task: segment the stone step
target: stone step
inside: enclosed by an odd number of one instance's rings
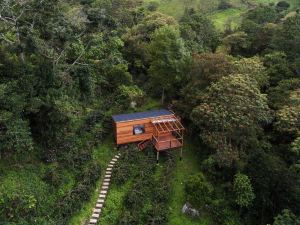
[[[111,178],[111,174],[108,174],[103,177],[105,178]]]
[[[110,161],[117,162],[119,160],[115,158],[114,158]]]
[[[101,190],[108,190],[109,187],[104,185],[101,187]]]
[[[95,208],[100,208],[100,210],[103,206],[103,204],[97,203]]]
[[[110,163],[111,164],[115,164],[117,162],[112,160]]]
[[[101,209],[99,208],[94,208],[93,210],[93,214],[94,213],[100,214],[101,213]]]
[[[92,218],[98,219],[100,216],[101,215],[97,213],[93,213],[92,216]]]
[[[109,167],[105,170],[107,171],[111,171],[112,169],[113,168]]]
[[[101,194],[100,193],[99,198],[105,199],[106,197],[106,195],[105,194]]]
[[[111,175],[112,173],[112,171],[106,171],[105,175],[106,174],[107,175]]]
[[[120,158],[120,155],[116,155],[115,158],[118,159]]]
[[[104,204],[105,200],[103,199],[98,199],[97,202],[99,204]]]
[[[107,190],[103,190],[99,192],[101,193],[99,194],[105,194],[106,195],[107,194]]]
[[[114,164],[110,164],[109,163],[108,168],[113,168],[114,166]]]
[[[92,219],[94,218],[90,219],[89,223],[92,224],[97,224],[98,220],[96,219]]]
[[[105,177],[104,182],[110,182],[112,180],[110,178],[106,178]]]
[[[104,187],[105,186],[107,186],[111,183],[107,182],[103,182]]]

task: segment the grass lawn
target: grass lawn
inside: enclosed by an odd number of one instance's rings
[[[76,225],[85,224],[89,219],[92,213],[92,209],[93,209],[96,203],[99,193],[99,189],[104,177],[105,170],[109,162],[117,152],[116,148],[115,147],[114,141],[112,136],[107,137],[104,141],[98,148],[94,149],[93,154],[93,158],[98,162],[101,167],[101,179],[97,182],[96,187],[91,197],[90,201],[85,204],[79,212],[75,214],[69,223],[69,225]]]
[[[229,9],[221,11],[217,11],[208,17],[213,21],[213,22],[218,30],[224,30],[226,23],[230,21],[231,23],[231,28],[233,29],[238,27],[240,23],[242,18],[242,14],[248,10],[245,8],[233,8]]]
[[[184,187],[183,183],[186,177],[190,175],[201,171],[200,163],[205,154],[201,149],[201,147],[196,145],[190,140],[188,138],[186,139],[183,154],[183,159],[181,162],[179,159],[179,151],[176,152],[176,158],[177,162],[172,183],[172,187],[169,206],[171,212],[169,218],[169,225],[208,225],[212,224],[211,219],[206,215],[200,213],[200,219],[192,219],[188,217],[181,213],[181,209],[185,203],[185,198]]]

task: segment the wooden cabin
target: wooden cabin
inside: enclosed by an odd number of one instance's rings
[[[147,145],[152,144],[155,148],[157,152],[157,161],[159,156],[159,152],[164,151],[170,149],[180,148],[182,154],[183,140],[183,136],[184,128],[179,117],[176,116],[173,112],[163,109],[159,110],[156,110],[126,114],[115,115],[113,116],[114,128],[115,139],[118,146],[124,144],[133,143],[137,143],[140,150],[145,149]]]

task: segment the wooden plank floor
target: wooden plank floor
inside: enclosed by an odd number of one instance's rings
[[[171,133],[167,134],[162,135],[164,136],[159,136],[158,141],[160,142],[155,143],[155,147],[157,151],[163,151],[169,149],[175,148],[182,147],[182,146],[181,142],[174,137]]]

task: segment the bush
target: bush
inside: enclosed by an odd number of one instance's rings
[[[213,217],[213,221],[214,219],[215,224],[220,224],[235,225],[239,225],[240,223],[237,218],[239,218],[233,212],[227,205],[227,201],[223,199],[216,199],[218,200],[214,200],[211,202],[211,206]]]
[[[218,8],[220,10],[225,10],[230,8],[233,6],[230,4],[231,3],[227,1],[229,0],[223,0],[219,3]]]
[[[213,188],[211,184],[207,182],[203,174],[199,173],[194,175],[189,176],[185,182],[184,186],[187,200],[190,203],[195,207],[200,208],[204,206],[206,204],[210,203],[211,199],[211,195],[213,191]]]
[[[149,2],[149,3],[147,7],[148,10],[152,12],[157,10],[158,6],[159,8],[159,3],[156,1],[153,1]]]
[[[287,10],[290,6],[290,4],[288,2],[284,1],[279,1],[276,6],[278,8],[276,9],[283,10]]]

